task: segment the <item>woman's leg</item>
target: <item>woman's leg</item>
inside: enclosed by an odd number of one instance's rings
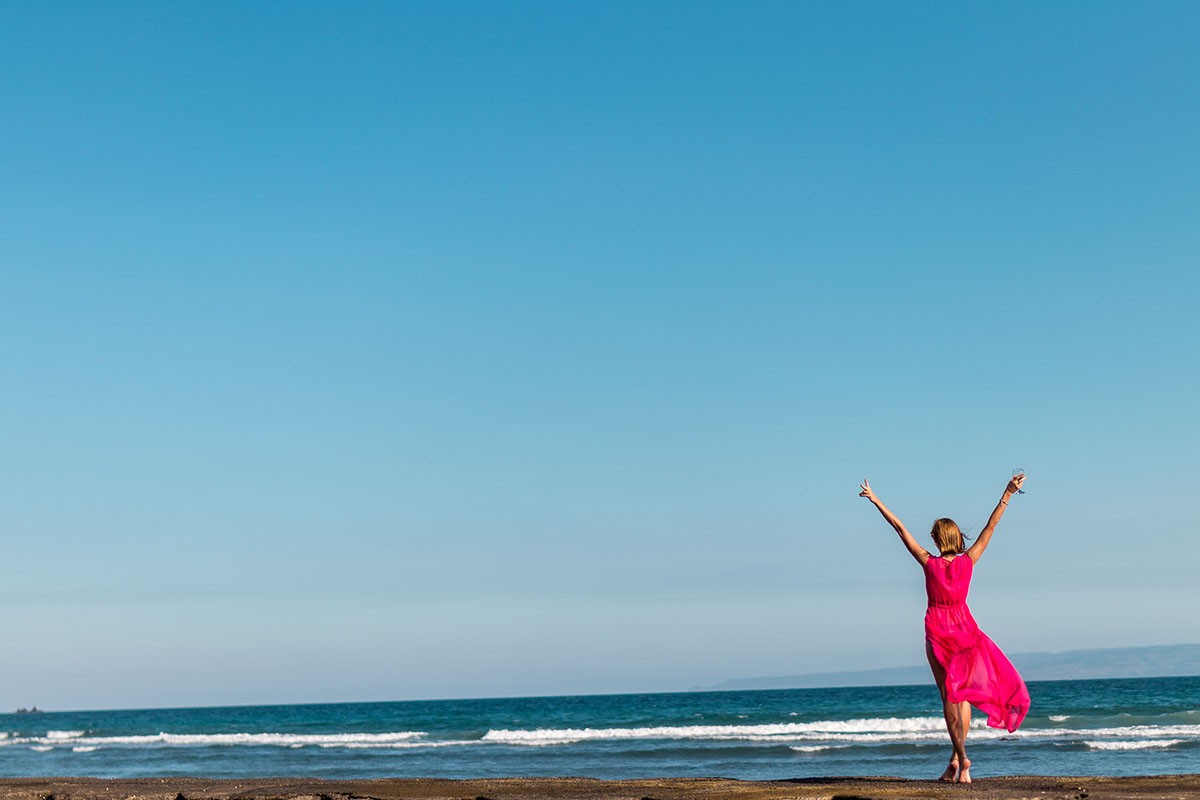
[[[969,719],[969,703],[949,703],[946,685],[946,675],[945,671],[934,655],[931,645],[927,642],[926,647],[927,657],[942,699],[944,717],[952,744],[953,752],[947,768],[938,780],[951,781],[970,782],[969,769],[970,763],[965,754],[965,737]],[[961,709],[964,704],[967,708],[965,722]]]
[[[956,781],[964,783],[970,783],[971,779],[969,771],[970,765],[970,761],[965,758],[965,744],[969,729],[971,717],[971,708],[968,702],[963,701],[957,704],[958,706],[959,718],[961,722],[961,739],[963,747],[964,756],[960,763],[965,765],[960,772],[955,778]]]

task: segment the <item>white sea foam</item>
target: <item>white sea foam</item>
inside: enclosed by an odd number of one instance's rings
[[[1067,731],[1047,731],[1047,733],[1071,733],[1090,738],[1097,736],[1130,739],[1161,737],[1173,737],[1200,738],[1200,725],[1140,725],[1090,729],[1082,729]]]
[[[40,752],[71,747],[82,753],[96,748],[219,747],[254,747],[378,749],[407,749],[474,746],[507,746],[538,747],[597,741],[610,742],[646,740],[734,741],[787,745],[797,752],[813,752],[862,744],[937,743],[946,741],[945,723],[941,717],[917,716],[758,724],[700,725],[592,728],[493,729],[477,740],[430,739],[424,731],[307,734],[270,732],[250,733],[168,733],[101,736],[82,731],[48,731],[43,735],[0,737],[0,747],[26,745]],[[1131,750],[1169,746],[1182,742],[1200,742],[1200,724],[1129,725],[1091,728],[1028,725],[1015,734],[986,727],[981,715],[973,719],[972,741],[985,742],[1014,738],[1031,743],[1049,741],[1079,743],[1100,750]],[[1054,715],[1049,721],[1060,724],[1071,717],[1067,715]]]
[[[153,736],[117,736],[92,739],[85,741],[97,744],[161,744],[181,746],[277,746],[312,745],[334,747],[358,744],[376,746],[403,742],[427,735],[419,730],[382,733],[293,734],[281,733],[176,734],[163,732]]]
[[[410,731],[379,733],[294,734],[280,733],[230,733],[178,734],[163,732],[151,735],[88,736],[82,731],[48,731],[46,735],[0,741],[0,745],[27,743],[46,747],[67,745],[81,747],[132,746],[264,746],[299,747],[310,745],[325,747],[385,747],[426,736],[426,732]]]
[[[495,729],[487,732],[482,741],[509,745],[532,746],[561,745],[588,741],[640,740],[644,739],[727,740],[786,743],[857,744],[940,741],[946,737],[944,720],[936,717],[915,717],[911,718],[871,718],[776,724],[705,726],[668,726],[629,728],[578,728],[519,730]],[[972,739],[995,740],[1005,738],[1071,740],[1141,740],[1167,737],[1200,739],[1200,725],[1140,725],[1099,728],[1024,728],[1016,733],[986,727],[984,720],[977,716],[972,723]]]
[[[77,746],[72,748],[73,752],[80,753],[92,752],[99,748],[96,746]]]
[[[65,731],[51,730],[46,733],[44,738],[48,740],[62,740],[75,739],[84,736],[87,731]]]
[[[431,741],[401,742],[378,744],[363,743],[333,744],[321,744],[322,748],[338,747],[350,749],[410,749],[443,747],[479,744],[479,740],[435,740]]]
[[[1070,715],[1050,715],[1049,720],[1053,722],[1061,722],[1065,721],[1070,718]]]
[[[789,749],[794,751],[810,753],[838,749],[843,749],[851,745],[812,745],[810,746],[790,746]]]
[[[1156,739],[1152,740],[1128,740],[1106,741],[1086,741],[1087,746],[1093,749],[1102,750],[1139,750],[1144,749],[1167,748],[1186,741],[1182,739]]]
[[[871,741],[883,739],[914,739],[937,738],[945,735],[945,722],[939,717],[919,717],[915,718],[875,718],[753,725],[667,726],[632,728],[604,728],[514,730],[498,729],[490,730],[483,736],[484,741],[521,745],[564,744],[591,740],[694,739],[760,741],[799,740],[832,740]],[[975,726],[983,728],[983,721],[977,721]]]

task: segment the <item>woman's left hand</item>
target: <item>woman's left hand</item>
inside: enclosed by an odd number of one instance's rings
[[[1011,495],[1018,493],[1025,480],[1025,476],[1023,472],[1022,474],[1013,477],[1009,482],[1006,488],[1006,492]]]
[[[864,497],[874,502],[876,498],[874,493],[870,486],[868,481],[865,478],[863,482],[860,486],[860,490],[859,496]]]

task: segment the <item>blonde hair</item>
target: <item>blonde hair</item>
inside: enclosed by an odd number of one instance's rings
[[[958,525],[951,518],[939,518],[932,524],[931,535],[941,554],[962,554],[965,550],[964,537]]]

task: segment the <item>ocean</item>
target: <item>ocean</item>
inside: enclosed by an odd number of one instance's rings
[[[716,776],[750,779],[859,775],[937,777],[951,752],[933,682],[919,686],[647,694],[205,708],[56,712],[0,715],[0,774],[11,776],[192,776],[218,778],[297,776],[336,778],[411,777],[583,776],[608,779],[665,776]],[[1033,706],[1022,728],[1014,734],[987,729],[977,716],[967,745],[975,777],[1002,775],[1136,775],[1200,772],[1200,677],[1030,682]]]

